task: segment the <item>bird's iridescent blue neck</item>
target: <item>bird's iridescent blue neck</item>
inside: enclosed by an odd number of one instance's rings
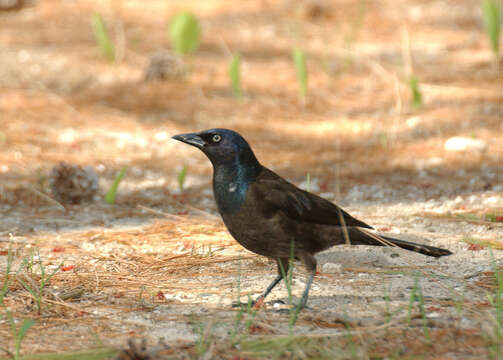
[[[213,188],[218,208],[221,214],[232,214],[240,210],[242,204],[245,200],[249,184],[255,179],[259,172],[261,167],[259,163],[254,159],[255,161],[251,163],[242,163],[238,157],[214,165]]]

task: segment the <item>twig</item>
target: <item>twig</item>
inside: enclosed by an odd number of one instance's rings
[[[26,188],[43,199],[59,208],[65,212],[65,213],[68,211],[66,207],[61,204],[61,203],[47,195],[31,186],[29,186]]]

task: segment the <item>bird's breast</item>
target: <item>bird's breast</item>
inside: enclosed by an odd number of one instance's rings
[[[216,182],[214,185],[214,190],[215,198],[218,208],[219,212],[222,214],[230,214],[238,212],[245,200],[247,189],[247,185],[242,183],[234,182],[224,182],[220,183]]]

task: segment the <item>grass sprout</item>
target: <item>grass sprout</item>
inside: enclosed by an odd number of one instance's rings
[[[418,80],[416,76],[412,75],[409,79],[409,87],[411,91],[412,99],[412,106],[416,109],[418,109],[422,107],[422,93],[421,93]]]
[[[105,58],[109,61],[115,61],[115,49],[113,43],[110,38],[109,34],[108,29],[101,15],[97,14],[93,14],[91,18],[91,23],[92,27],[95,37],[96,43],[100,49]]]
[[[493,52],[496,64],[499,57],[500,47],[500,41],[501,19],[501,4],[500,0],[484,0],[482,3],[483,18],[486,31],[488,37],[490,42],[491,48]]]
[[[288,305],[290,306],[289,317],[289,327],[290,335],[293,335],[293,328],[297,320],[299,314],[302,309],[301,306],[301,301],[297,306],[293,306],[292,283],[293,283],[294,257],[294,240],[291,243],[291,251],[289,260],[288,273],[284,267],[282,261],[278,262],[280,269],[282,275],[287,289],[288,297]]]
[[[410,324],[412,317],[412,310],[415,300],[416,302],[417,296],[417,292],[418,290],[419,278],[417,274],[414,279],[414,284],[411,292],[409,297],[408,310],[407,319],[407,323]]]
[[[43,354],[43,353],[22,356],[20,359],[25,360],[102,360],[109,359],[117,355],[118,351],[117,349],[109,347],[100,347],[95,349],[78,351],[74,352],[50,353]]]
[[[177,179],[180,192],[183,192],[188,168],[187,165],[184,165],[178,174]]]
[[[488,301],[493,308],[493,313],[490,319],[492,327],[492,333],[489,337],[488,350],[490,358],[501,359],[503,355],[501,346],[503,339],[503,270],[497,267],[495,262],[493,253],[491,248],[489,247],[491,259],[491,266],[493,270],[496,286],[494,293],[488,293],[487,295]]]
[[[169,25],[169,33],[174,50],[179,54],[184,55],[195,52],[199,46],[200,30],[200,25],[198,20],[194,14],[190,12],[181,12],[174,16]]]
[[[49,283],[51,279],[60,269],[64,262],[61,262],[52,272],[48,273],[46,267],[44,266],[40,257],[39,249],[36,249],[37,253],[36,260],[33,256],[34,252],[32,252],[32,255],[24,259],[22,267],[27,267],[28,277],[24,280],[19,277],[18,276],[18,280],[22,285],[31,295],[35,301],[37,307],[37,311],[40,316],[42,309],[43,292],[45,288]],[[38,263],[39,268],[40,272],[40,278],[38,282],[33,279],[33,270],[35,267],[35,263]]]
[[[231,82],[231,84],[234,96],[239,98],[242,94],[241,83],[240,64],[241,62],[239,53],[235,53],[237,54],[233,54],[229,65],[229,74]]]
[[[299,48],[294,48],[292,51],[292,56],[295,67],[296,74],[299,85],[299,95],[304,102],[307,95],[308,89],[308,73],[306,63],[306,57],[304,52]]]
[[[113,182],[105,196],[105,201],[110,204],[114,204],[115,203],[118,187],[126,172],[127,168],[128,167],[123,167],[116,176]]]
[[[23,319],[19,327],[15,324],[18,322],[14,317],[12,313],[6,306],[4,302],[4,298],[8,291],[10,283],[10,275],[12,267],[13,259],[13,255],[10,248],[7,255],[7,264],[2,287],[0,291],[0,305],[4,310],[4,315],[7,319],[15,344],[15,351],[13,354],[5,348],[0,347],[3,351],[9,354],[16,360],[20,359],[20,352],[22,343],[28,331],[36,322],[32,319]],[[16,274],[20,272],[21,266],[16,273]]]

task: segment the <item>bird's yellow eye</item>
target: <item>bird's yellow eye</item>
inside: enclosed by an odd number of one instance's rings
[[[221,137],[220,135],[216,134],[214,136],[213,134],[212,140],[215,144],[216,143],[220,142],[222,138]]]

